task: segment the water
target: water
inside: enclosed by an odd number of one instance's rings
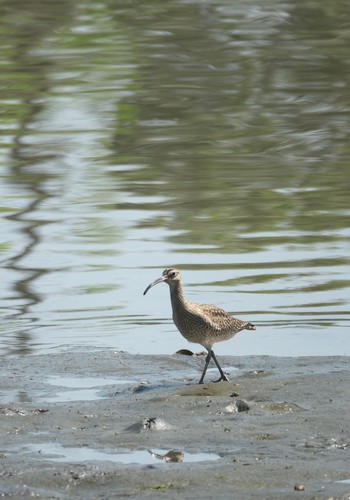
[[[107,452],[103,452],[89,447],[71,447],[63,446],[58,443],[40,443],[38,444],[28,444],[20,449],[21,453],[27,454],[31,454],[35,453],[37,458],[59,462],[83,463],[86,462],[103,462],[107,461],[116,463],[148,465],[157,465],[169,463],[153,457],[149,450],[124,450],[116,453],[111,451]],[[183,461],[190,463],[212,461],[220,460],[220,456],[214,453],[184,453]],[[165,454],[168,450],[156,449],[157,454]]]
[[[4,35],[1,47],[0,207],[1,217],[0,259],[2,264],[0,286],[2,312],[0,350],[2,355],[51,352],[83,345],[110,347],[136,353],[170,353],[189,346],[172,325],[167,285],[159,285],[143,298],[142,291],[168,266],[181,268],[187,297],[195,301],[213,303],[257,325],[257,331],[239,334],[234,340],[217,346],[218,354],[322,355],[350,353],[349,318],[349,148],[349,5],[341,0],[329,3],[265,1],[168,1],[139,4],[120,2],[47,2],[10,0],[1,7],[0,27]]]
[[[41,398],[47,403],[80,401],[91,401],[107,397],[101,392],[101,388],[107,385],[122,384],[127,384],[132,382],[129,380],[113,380],[112,378],[80,377],[69,377],[53,376],[48,378],[48,383],[53,386],[64,387],[64,390],[55,391],[53,388],[54,393],[50,396],[45,395]],[[67,390],[68,387],[71,390]]]

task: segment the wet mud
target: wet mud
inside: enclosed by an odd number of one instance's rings
[[[220,361],[230,374],[230,382],[197,384],[204,362],[202,357],[177,355],[169,356],[136,356],[109,350],[84,349],[53,354],[5,358],[1,360],[0,379],[0,497],[76,498],[92,499],[101,498],[238,498],[281,498],[350,499],[350,374],[348,357],[288,358],[257,357],[241,358],[220,356]],[[207,375],[207,381],[218,376],[213,368]]]

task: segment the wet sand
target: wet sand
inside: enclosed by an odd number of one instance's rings
[[[348,358],[342,357],[303,358],[241,357],[220,357],[221,364],[230,374],[231,382],[197,384],[204,361],[201,356],[135,356],[109,350],[84,349],[54,354],[4,358],[1,362],[0,409],[0,495],[6,497],[77,498],[201,498],[239,499],[262,498],[277,499],[284,498],[350,499],[350,374]],[[207,372],[207,381],[218,376],[214,369]]]

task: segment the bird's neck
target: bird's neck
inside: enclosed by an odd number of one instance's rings
[[[178,309],[178,307],[185,306],[183,305],[187,302],[184,296],[183,289],[181,283],[178,283],[170,287],[170,292],[171,300],[173,311]]]

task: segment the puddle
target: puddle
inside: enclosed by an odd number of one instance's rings
[[[104,399],[103,395],[99,394],[99,389],[90,388],[92,389],[76,389],[73,391],[62,391],[55,393],[55,395],[50,397],[44,396],[39,398],[42,402],[51,403],[65,402],[80,401],[90,401],[100,399]]]
[[[100,391],[103,386],[113,385],[134,384],[134,380],[112,378],[94,377],[70,377],[52,376],[46,379],[46,383],[52,386],[56,386],[61,388],[56,390],[45,389],[39,390],[33,390],[29,392],[17,389],[3,390],[0,391],[0,404],[5,404],[31,402],[52,403],[78,401],[89,401],[103,399],[111,396],[105,395]],[[49,391],[50,395],[46,395]]]
[[[65,447],[58,443],[42,443],[40,444],[31,444],[19,450],[20,454],[35,454],[40,457],[50,461],[75,463],[105,461],[127,464],[131,464],[148,465],[153,464],[170,463],[166,460],[160,460],[158,456],[169,456],[170,453],[176,453],[161,449],[141,450],[114,453],[112,452],[103,452],[86,447]],[[221,459],[219,455],[212,453],[202,453],[192,454],[183,452],[183,462],[191,463],[195,462],[214,461]]]
[[[5,405],[13,403],[18,403],[31,402],[31,398],[29,394],[24,391],[16,389],[10,389],[8,390],[1,390],[0,393],[0,404],[5,404]]]
[[[100,388],[104,386],[111,385],[129,384],[133,381],[125,379],[107,378],[85,377],[68,377],[52,376],[47,379],[47,382],[51,385],[61,387],[69,388],[74,390],[62,390],[57,392],[52,396],[43,396],[40,400],[47,402],[67,402],[83,400],[88,401],[100,399],[103,399],[108,396],[103,396],[100,391]]]
[[[52,385],[63,387],[74,388],[88,388],[99,387],[107,385],[131,383],[131,380],[122,379],[118,379],[110,377],[109,378],[85,377],[70,377],[52,376],[47,379],[47,382]]]
[[[348,479],[344,480],[336,481],[337,483],[346,484],[350,484],[350,479]]]

